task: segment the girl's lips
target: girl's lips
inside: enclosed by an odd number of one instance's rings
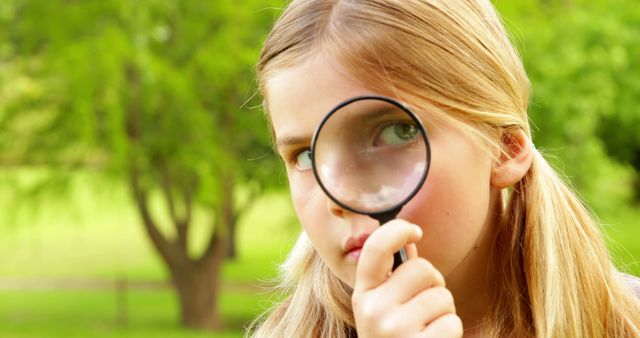
[[[363,246],[370,234],[364,233],[357,236],[353,236],[348,238],[344,245],[344,249],[345,255],[355,260],[360,256],[361,250]]]
[[[357,261],[361,253],[361,248],[356,248],[352,250],[348,252],[347,251],[346,258],[347,256],[350,260]]]

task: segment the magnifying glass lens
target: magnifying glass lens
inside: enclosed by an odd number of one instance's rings
[[[331,197],[338,202],[357,212],[368,214],[383,212],[401,205],[411,198],[423,182],[428,166],[428,152],[427,139],[419,120],[400,105],[383,100],[371,98],[353,101],[333,111],[326,119],[318,130],[315,139],[313,153],[317,178]]]

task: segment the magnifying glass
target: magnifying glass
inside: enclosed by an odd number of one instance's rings
[[[310,153],[311,162],[315,178],[328,197],[344,209],[360,214],[367,215],[379,221],[381,225],[395,218],[402,208],[418,191],[426,179],[430,163],[430,147],[426,131],[416,114],[404,105],[393,99],[382,96],[359,96],[347,100],[337,105],[324,117],[313,136]],[[394,254],[394,269],[407,259],[404,248]]]

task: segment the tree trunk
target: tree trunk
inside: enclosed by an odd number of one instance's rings
[[[198,268],[192,261],[187,265],[180,267],[176,267],[176,273],[172,278],[180,302],[181,318],[183,326],[194,329],[213,331],[220,330],[223,326],[218,307],[219,283],[219,270],[222,260],[218,259],[212,261],[212,266]]]
[[[233,203],[234,175],[229,171],[224,176],[220,193],[223,197],[213,225],[213,230],[206,249],[200,258],[193,259],[189,257],[187,240],[192,218],[192,200],[197,191],[193,185],[181,186],[173,179],[165,161],[144,153],[152,167],[160,171],[161,180],[154,183],[144,182],[145,168],[144,157],[132,150],[129,160],[129,179],[130,189],[149,239],[167,267],[179,299],[183,325],[189,328],[214,331],[223,327],[217,304],[220,281],[219,271],[227,253],[230,226],[237,218],[234,212]],[[140,106],[140,74],[134,64],[127,65],[126,72],[130,87],[130,100],[128,109],[127,134],[134,150],[141,146],[142,130],[142,112]],[[149,205],[150,186],[154,185],[162,188],[176,233],[175,237],[171,238],[162,233]],[[179,215],[175,203],[181,198],[184,205],[184,215]],[[182,191],[182,194],[175,194],[174,191]],[[155,176],[150,174],[147,178]]]
[[[226,255],[227,259],[231,260],[236,258],[237,256],[236,235],[236,223],[234,219],[228,226],[228,247]]]

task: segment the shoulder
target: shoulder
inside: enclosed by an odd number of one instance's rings
[[[622,276],[627,285],[633,290],[636,295],[640,298],[640,278],[635,276],[626,274],[622,274]]]

